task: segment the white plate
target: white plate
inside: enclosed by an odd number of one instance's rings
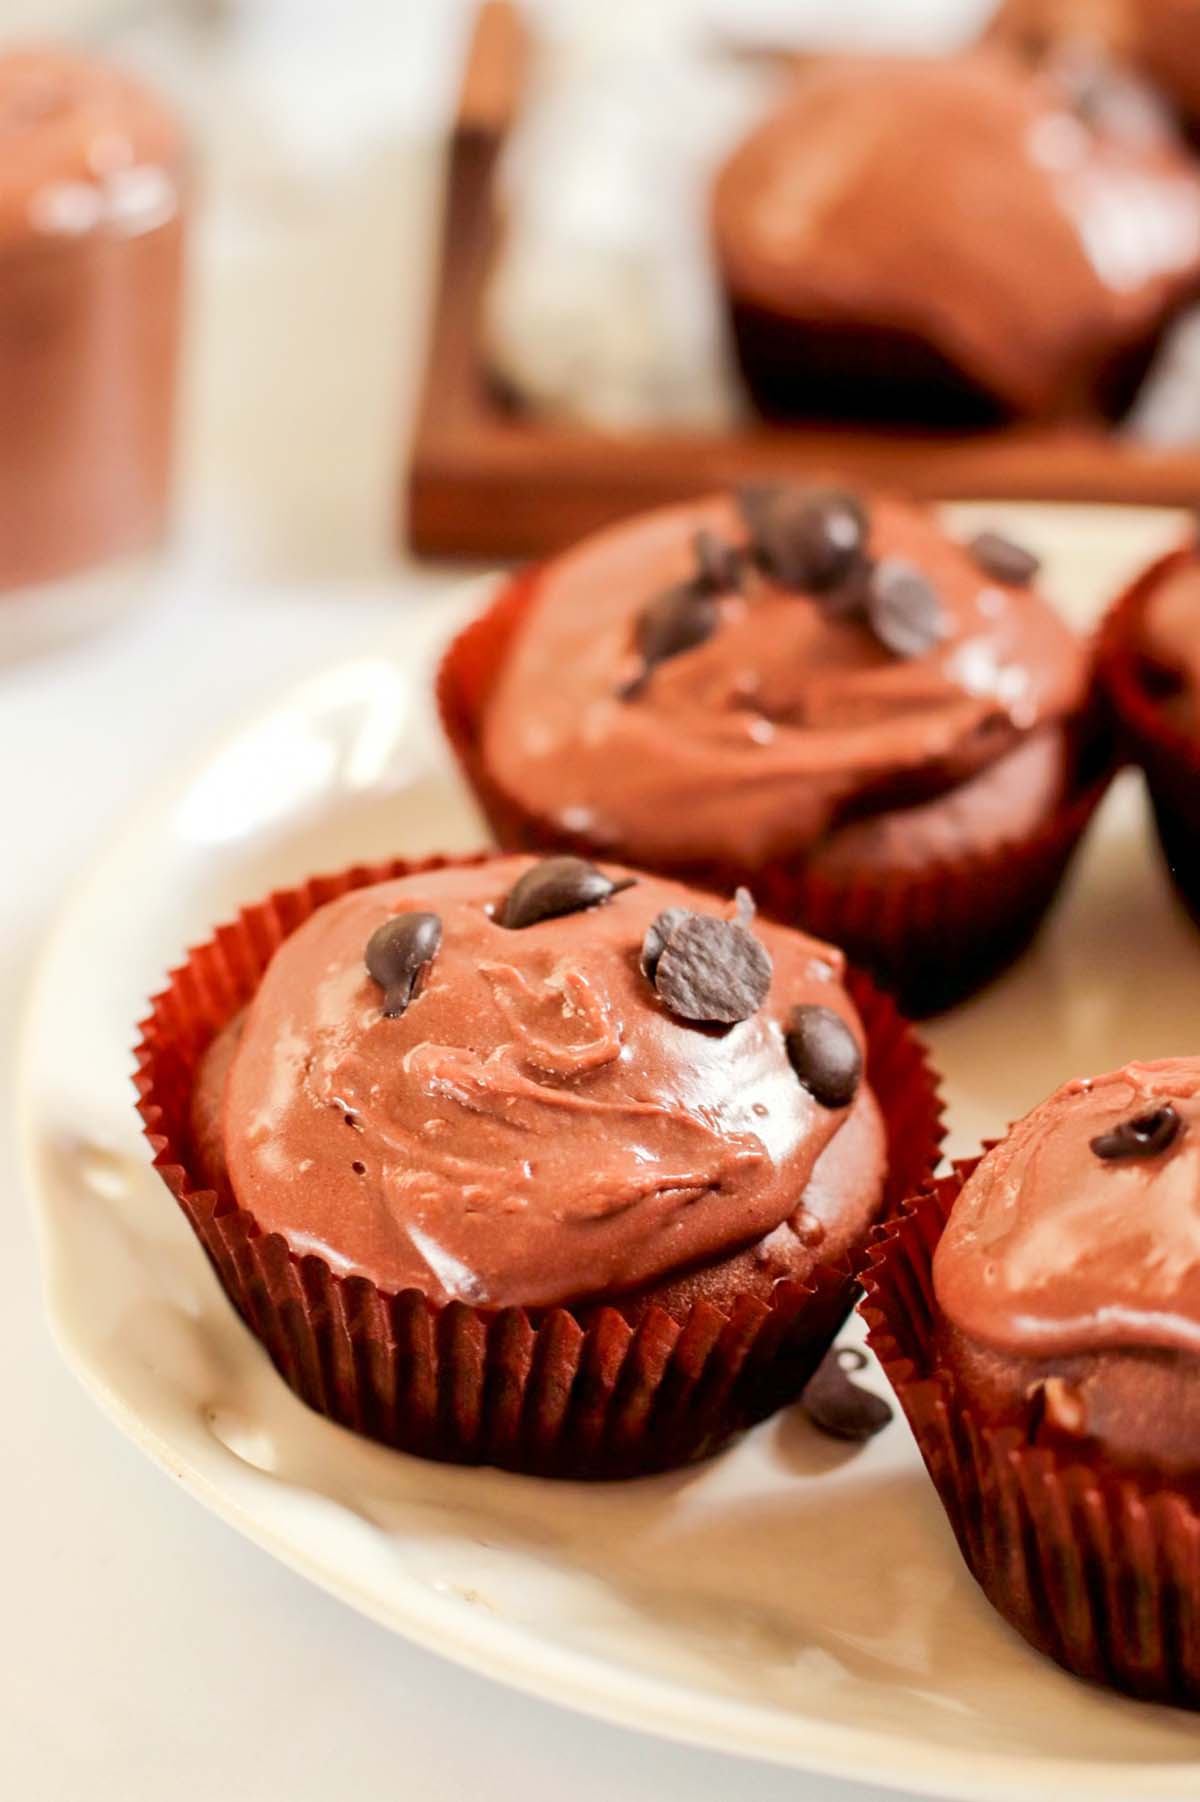
[[[1194,1797],[1200,1785],[1198,1718],[1091,1690],[1030,1653],[991,1612],[966,1574],[902,1422],[853,1456],[815,1434],[793,1410],[711,1463],[678,1476],[588,1488],[425,1464],[359,1440],[310,1413],[292,1397],[226,1303],[196,1243],[150,1167],[133,1108],[130,1049],[144,1002],[185,944],[273,885],[364,857],[476,844],[481,830],[439,747],[425,696],[428,659],[475,594],[407,620],[376,656],[325,671],[219,742],[202,764],[145,803],[71,899],[43,956],[23,1046],[22,1105],[29,1173],[40,1220],[48,1308],[66,1358],[120,1427],[204,1502],[278,1557],[370,1615],[448,1656],[547,1697],[642,1728],[816,1770],[958,1797]],[[1148,842],[1140,787],[1128,776],[1117,787],[1040,945],[1002,984],[929,1031],[949,1086],[954,1148],[966,1150],[1067,1076],[1137,1057],[1195,1049],[1200,1005],[1200,941],[1171,901]],[[1141,559],[1179,533],[1176,518],[1116,510],[988,509],[1046,552],[1051,587],[1081,623]]]

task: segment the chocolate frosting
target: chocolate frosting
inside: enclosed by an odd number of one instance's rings
[[[785,319],[900,331],[930,346],[971,381],[1016,412],[1039,415],[1086,405],[1100,373],[1116,354],[1141,342],[1200,279],[1200,174],[1170,129],[1127,131],[1075,107],[1066,84],[994,51],[949,59],[832,60],[801,76],[779,110],[741,145],[717,178],[712,209],[717,252],[732,295]]]
[[[223,1134],[226,1165],[235,1195],[264,1229],[390,1291],[416,1286],[435,1300],[535,1307],[627,1290],[763,1241],[799,1212],[851,1206],[879,1193],[884,1158],[874,1101],[864,1083],[852,1107],[824,1107],[796,1080],[784,1039],[795,1006],[815,1003],[838,1012],[862,1044],[862,1027],[841,984],[841,954],[796,932],[755,921],[751,929],[773,960],[770,993],[757,1012],[727,1028],[692,1025],[670,1013],[640,965],[645,930],[665,909],[682,906],[733,918],[733,909],[687,889],[643,877],[602,904],[513,930],[498,923],[503,902],[531,860],[515,858],[414,876],[357,891],[321,909],[277,951],[248,1010],[224,1085]],[[385,1018],[382,991],[364,967],[364,947],[383,922],[404,911],[438,915],[442,940],[404,1012]],[[831,1182],[821,1158],[856,1123]]]
[[[920,656],[895,656],[866,625],[755,573],[717,598],[718,621],[708,639],[656,665],[632,699],[622,693],[638,673],[637,622],[648,601],[693,573],[693,535],[703,527],[744,546],[747,531],[732,500],[721,497],[654,512],[598,534],[547,566],[483,721],[485,761],[502,789],[561,829],[651,863],[718,856],[752,867],[782,853],[809,852],[843,822],[937,796],[993,764],[1038,727],[1052,727],[1080,709],[1088,683],[1085,651],[1034,587],[992,581],[928,512],[882,496],[870,503],[868,551],[913,564],[936,590],[945,635]]]
[[[1065,1356],[1115,1347],[1168,1348],[1200,1353],[1200,1058],[1133,1064],[1105,1076],[1069,1082],[1012,1128],[1005,1140],[987,1154],[960,1194],[934,1256],[935,1297],[953,1327],[970,1339],[1017,1356]],[[1182,1123],[1162,1149],[1143,1155],[1114,1156],[1110,1135],[1124,1122],[1154,1113],[1169,1102]]]

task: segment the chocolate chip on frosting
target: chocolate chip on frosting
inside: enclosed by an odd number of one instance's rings
[[[968,552],[981,571],[993,579],[1007,585],[1022,586],[1031,581],[1040,568],[1040,559],[1032,552],[993,530],[984,530],[974,536],[967,545]]]
[[[621,691],[623,699],[633,699],[641,691],[654,668],[659,664],[696,647],[711,637],[719,621],[719,609],[713,593],[695,583],[683,583],[667,590],[652,599],[637,618],[636,645],[643,661],[642,671]]]
[[[666,1007],[679,1018],[700,1023],[731,1024],[748,1018],[761,1006],[769,991],[773,965],[766,949],[742,923],[680,909],[670,909],[659,915],[648,930],[642,947],[642,966]]]
[[[418,993],[442,940],[442,921],[436,913],[415,911],[398,914],[386,921],[373,932],[366,946],[365,959],[368,972],[384,991],[383,1014],[390,1019],[402,1015]]]
[[[946,636],[949,628],[936,590],[916,566],[901,558],[884,558],[875,565],[870,576],[866,601],[867,616],[872,630],[879,641],[895,655],[905,658],[921,657]]]
[[[833,590],[843,583],[863,556],[868,532],[867,514],[858,498],[848,491],[832,488],[795,488],[780,484],[751,483],[740,486],[736,497],[748,527],[755,557],[768,575],[785,587],[817,594]]]
[[[640,960],[641,971],[650,981],[654,981],[659,959],[672,932],[688,915],[688,909],[681,907],[673,907],[665,910],[657,916],[648,928],[644,937]]]
[[[854,1098],[862,1076],[862,1054],[857,1040],[842,1016],[830,1008],[817,1004],[806,1004],[792,1009],[785,1038],[789,1060],[802,1086],[807,1089],[821,1106],[832,1109],[845,1108]]]
[[[1087,1421],[1086,1403],[1080,1391],[1070,1385],[1061,1377],[1052,1375],[1033,1384],[1027,1393],[1030,1406],[1027,1435],[1031,1443],[1035,1443],[1044,1429],[1069,1437],[1079,1437],[1086,1431]]]
[[[634,885],[636,878],[631,876],[614,881],[585,859],[568,855],[560,855],[547,858],[532,866],[520,877],[504,901],[499,914],[499,924],[508,929],[520,930],[550,918],[585,910],[607,901],[614,895]]]
[[[743,573],[743,554],[738,547],[722,539],[713,531],[701,528],[694,536],[693,545],[697,568],[695,584],[706,593],[717,594],[735,591],[740,587]]]
[[[816,1427],[830,1436],[853,1442],[862,1442],[874,1436],[889,1424],[894,1412],[886,1399],[852,1381],[852,1374],[864,1369],[868,1360],[862,1352],[852,1347],[834,1347],[826,1355],[803,1392],[802,1405],[805,1413]]]
[[[1173,1105],[1167,1102],[1121,1122],[1114,1128],[1089,1140],[1090,1148],[1096,1156],[1105,1161],[1153,1157],[1164,1151],[1173,1143],[1183,1126],[1183,1121]]]

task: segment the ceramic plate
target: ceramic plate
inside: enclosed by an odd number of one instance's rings
[[[82,1380],[121,1428],[207,1505],[279,1558],[395,1630],[504,1681],[622,1723],[809,1769],[956,1797],[1194,1797],[1200,1789],[1200,1725],[1194,1716],[1131,1702],[1078,1683],[1026,1649],[992,1613],[967,1576],[902,1421],[854,1454],[817,1435],[794,1410],[768,1422],[718,1459],[680,1475],[591,1488],[425,1464],[361,1441],[304,1410],[230,1309],[174,1204],[151,1171],[133,1107],[130,1045],[146,999],[186,944],[268,888],[369,856],[471,847],[482,831],[441,750],[426,697],[429,660],[480,590],[405,619],[371,657],[330,669],[263,710],[140,808],[70,901],[43,955],[24,1041],[21,1101],[31,1187],[39,1214],[48,1306],[62,1349]],[[949,1090],[954,1149],[968,1150],[1067,1076],[1134,1058],[1194,1050],[1200,1009],[1200,941],[1169,897],[1151,845],[1137,778],[1119,783],[1036,950],[996,988],[929,1029]],[[1111,510],[988,509],[1046,554],[1049,586],[1076,622],[1089,623],[1121,578],[1180,531],[1172,516]]]

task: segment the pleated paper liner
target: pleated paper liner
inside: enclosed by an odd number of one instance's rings
[[[1118,720],[1124,751],[1143,769],[1151,797],[1159,840],[1172,880],[1193,917],[1200,923],[1200,736],[1190,737],[1170,721],[1147,682],[1147,672],[1138,653],[1138,627],[1147,598],[1167,574],[1196,560],[1196,546],[1191,543],[1167,553],[1143,572],[1109,613],[1099,636],[1098,668],[1100,680]]]
[[[843,1324],[858,1290],[849,1265],[820,1265],[807,1282],[781,1281],[767,1301],[745,1294],[726,1309],[698,1300],[681,1319],[651,1304],[632,1327],[616,1306],[490,1311],[458,1302],[436,1306],[416,1290],[389,1294],[362,1277],[342,1277],[317,1255],[298,1256],[278,1233],[265,1233],[229,1192],[216,1192],[199,1178],[189,1120],[198,1063],[214,1037],[249,1001],[274,950],[320,906],[354,888],[447,864],[442,859],[361,866],[272,894],[191,952],[150,1006],[137,1055],[138,1103],[157,1169],[192,1225],[230,1299],[295,1392],[314,1409],[377,1440],[424,1456],[559,1476],[615,1477],[668,1468],[706,1455],[739,1431],[797,1396]],[[881,1218],[932,1176],[943,1132],[937,1082],[920,1042],[887,998],[857,972],[847,979],[868,1039],[867,1075],[885,1116],[891,1162]]]
[[[727,895],[745,884],[765,914],[833,941],[892,993],[906,1014],[917,1019],[951,1006],[998,975],[1028,946],[1050,906],[1074,853],[1112,777],[1111,734],[1098,706],[1077,729],[1076,782],[1055,815],[1036,830],[988,853],[972,853],[919,873],[866,874],[834,879],[807,870],[800,855],[749,868],[708,858],[652,865],[658,873]],[[438,701],[445,734],[500,846],[508,850],[570,850],[593,858],[626,861],[619,845],[596,843],[524,808],[490,773],[483,755],[483,723],[494,684],[536,590],[538,570],[533,568],[505,584],[485,611],[464,629],[447,650],[438,673]]]
[[[882,1231],[870,1253],[861,1310],[869,1326],[869,1341],[900,1401],[969,1569],[993,1605],[1035,1647],[1074,1673],[1148,1699],[1200,1707],[1200,1515],[1186,1495],[1167,1486],[1074,1462],[1059,1449],[1031,1445],[1019,1428],[988,1425],[975,1416],[954,1380],[933,1366],[931,1350],[936,1305],[932,1289],[932,1255],[954,1201],[979,1159],[959,1164]]]

